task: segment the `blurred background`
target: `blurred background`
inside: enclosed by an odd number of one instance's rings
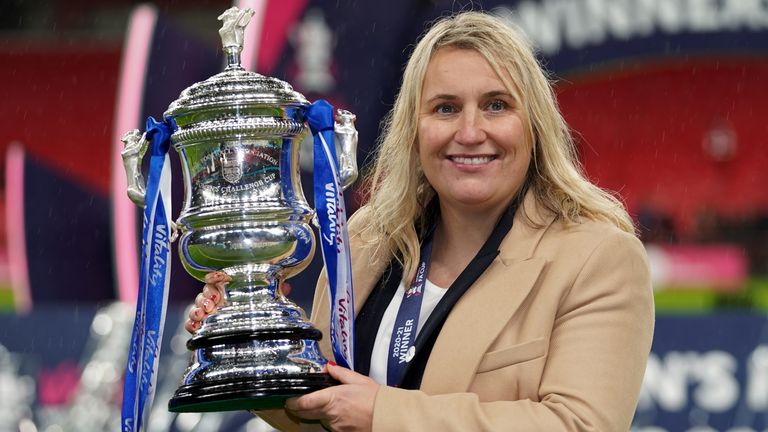
[[[0,431],[118,431],[122,379],[133,316],[137,275],[136,252],[140,218],[125,197],[119,154],[123,132],[142,126],[148,115],[159,117],[184,88],[223,70],[217,16],[232,4],[257,9],[243,59],[245,68],[286,80],[311,100],[322,97],[357,114],[362,168],[375,147],[381,119],[391,107],[409,49],[429,21],[450,12],[482,8],[506,19],[526,32],[555,82],[561,107],[577,138],[579,156],[591,180],[623,196],[651,259],[658,316],[656,334],[633,431],[768,431],[768,103],[768,2],[753,0],[490,0],[481,2],[393,0],[385,2],[342,0],[167,0],[144,3],[127,0],[3,0],[0,4],[0,400]],[[267,426],[246,413],[170,414],[165,407],[187,364],[186,333],[180,328],[186,309],[201,288],[175,262],[157,394],[148,431],[269,431]],[[308,310],[320,261],[317,256],[309,268],[291,281],[293,300]],[[182,192],[177,156],[175,160],[175,215]],[[347,208],[360,206],[355,190],[347,194]],[[304,190],[311,191],[311,168],[304,167]]]

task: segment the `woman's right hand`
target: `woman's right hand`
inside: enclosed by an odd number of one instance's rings
[[[218,271],[206,274],[205,279],[205,284],[202,292],[196,297],[195,302],[189,313],[189,318],[185,324],[185,329],[189,332],[194,334],[200,327],[204,319],[216,310],[220,306],[224,303],[224,286],[232,280],[225,272]]]

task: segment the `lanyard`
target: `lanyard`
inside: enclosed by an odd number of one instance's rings
[[[396,387],[400,384],[405,368],[415,355],[415,341],[418,328],[420,311],[424,295],[424,287],[431,257],[432,248],[433,232],[430,232],[425,239],[420,252],[420,260],[416,274],[410,288],[405,292],[396,317],[390,341],[387,366],[387,385]]]

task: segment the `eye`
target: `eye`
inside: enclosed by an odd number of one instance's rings
[[[486,109],[492,112],[500,112],[505,110],[508,106],[508,104],[502,100],[495,99],[497,100],[493,100],[488,103]]]
[[[450,104],[444,103],[440,103],[442,104],[438,104],[434,109],[434,112],[438,114],[452,114],[456,112],[457,112],[457,110],[455,106]]]

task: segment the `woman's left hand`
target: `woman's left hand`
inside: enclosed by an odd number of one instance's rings
[[[305,420],[320,420],[325,427],[333,431],[371,431],[372,425],[374,404],[379,385],[370,378],[330,362],[326,367],[327,372],[342,384],[321,390],[296,398],[288,399],[285,406],[286,410],[291,414]]]

